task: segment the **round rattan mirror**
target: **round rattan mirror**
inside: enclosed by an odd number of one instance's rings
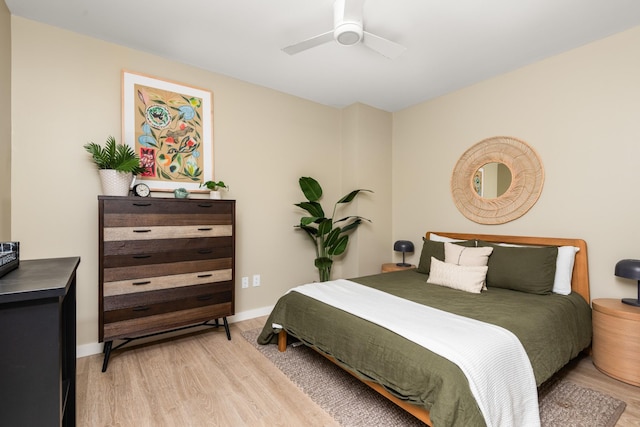
[[[470,148],[460,157],[453,171],[451,182],[452,197],[457,208],[464,216],[473,221],[482,224],[502,224],[518,218],[526,213],[537,201],[541,193],[544,180],[544,170],[538,154],[525,142],[511,137],[493,137],[481,141]],[[478,189],[482,184],[479,172],[483,166],[492,163],[501,163],[507,167],[511,174],[511,184],[500,196],[492,198],[482,197]]]

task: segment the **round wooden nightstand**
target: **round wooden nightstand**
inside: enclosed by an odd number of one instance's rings
[[[602,372],[616,379],[640,387],[640,308],[625,304],[618,299],[594,299],[592,303],[593,338],[592,349],[593,364]]]
[[[415,265],[411,265],[407,267],[401,266],[399,266],[395,263],[384,263],[381,268],[381,272],[384,273],[395,271],[399,271],[411,269],[416,268],[416,266]]]

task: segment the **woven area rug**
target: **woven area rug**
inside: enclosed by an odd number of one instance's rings
[[[422,422],[405,412],[343,370],[309,348],[304,346],[294,347],[289,346],[284,353],[279,352],[276,345],[258,345],[256,339],[260,329],[242,332],[243,337],[265,356],[307,395],[335,419],[343,427],[396,426],[425,426]],[[569,381],[552,379],[540,387],[539,394],[542,427],[613,427],[626,407],[624,402],[594,390],[581,387]]]

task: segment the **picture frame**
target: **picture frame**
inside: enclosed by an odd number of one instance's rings
[[[205,182],[213,179],[213,147],[212,92],[202,89],[141,74],[122,70],[122,103],[123,142],[133,148],[140,157],[142,166],[147,170],[136,177],[136,183],[145,183],[153,191],[172,191],[181,187],[191,192],[207,192],[199,186]]]

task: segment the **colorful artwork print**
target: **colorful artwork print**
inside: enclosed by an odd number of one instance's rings
[[[194,97],[188,97],[183,95],[136,84],[134,88],[137,97],[136,104],[138,129],[136,129],[136,149],[146,170],[141,176],[145,178],[182,182],[200,182],[203,170],[201,154],[202,138],[202,99]]]
[[[137,152],[146,171],[138,176],[138,181],[147,182],[151,188],[169,190],[182,187],[192,190],[198,189],[201,183],[211,179],[212,156],[211,151],[211,93],[201,90],[125,72],[123,76],[125,141]]]

